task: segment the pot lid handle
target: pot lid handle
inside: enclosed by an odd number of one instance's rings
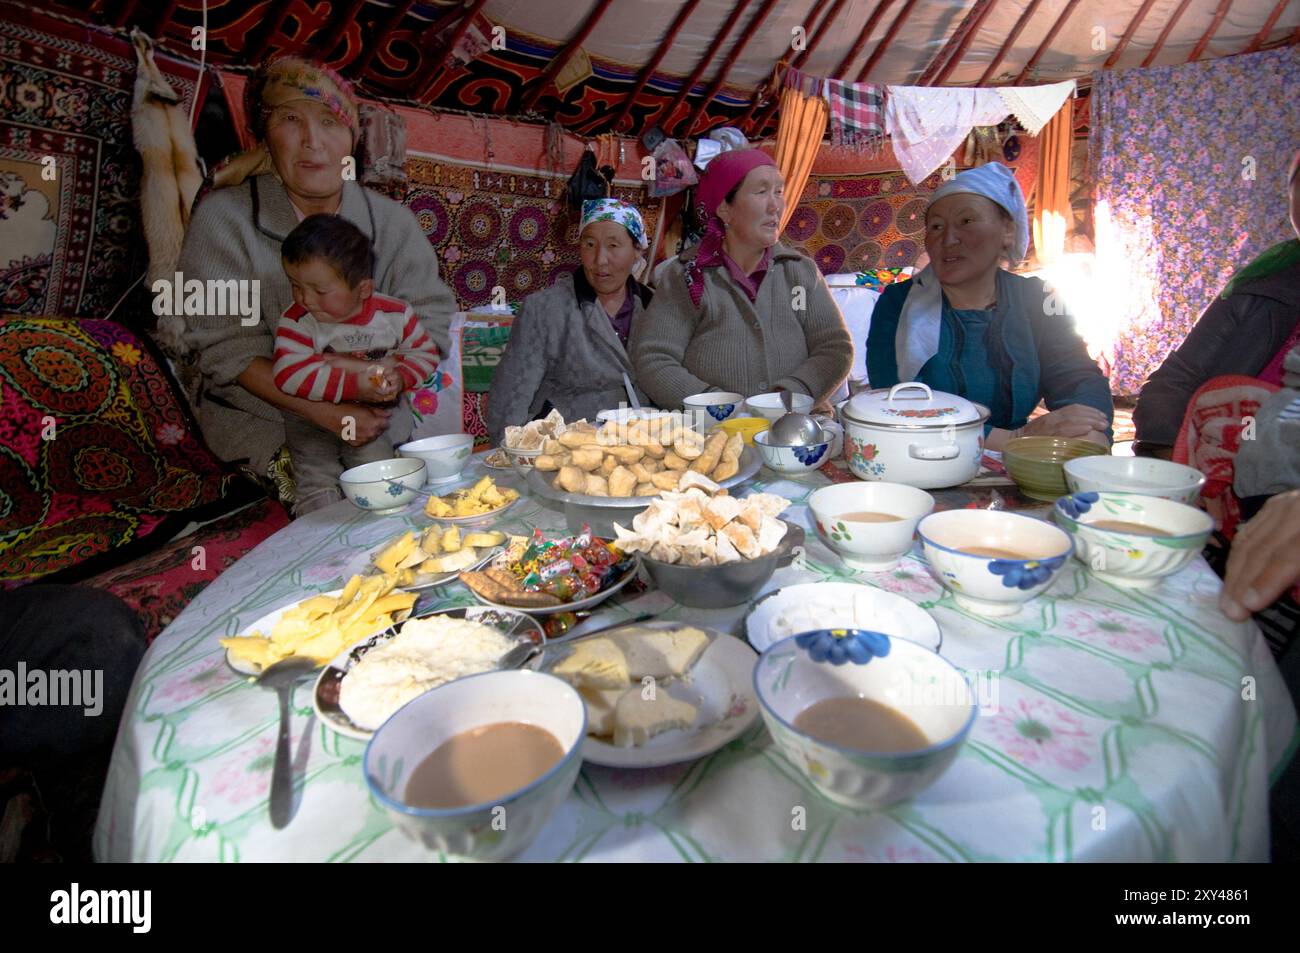
[[[887,400],[892,403],[896,394],[900,391],[909,388],[919,388],[923,389],[927,400],[933,400],[932,391],[930,387],[924,383],[917,381],[898,383],[890,388]]]

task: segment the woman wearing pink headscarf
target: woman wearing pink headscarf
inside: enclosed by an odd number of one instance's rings
[[[712,389],[751,395],[778,389],[809,395],[819,404],[835,391],[847,376],[853,360],[853,345],[840,313],[813,260],[777,241],[785,202],[782,177],[773,160],[759,149],[726,152],[711,161],[698,187],[697,202],[707,224],[702,242],[662,267],[651,307],[634,322],[629,349],[639,385],[660,408],[679,409],[685,397]]]

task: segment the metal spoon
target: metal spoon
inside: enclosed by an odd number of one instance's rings
[[[543,651],[542,646],[530,641],[524,641],[508,651],[505,655],[500,658],[497,665],[497,670],[509,670],[521,668],[535,656]]]
[[[292,782],[290,744],[290,714],[289,701],[293,685],[309,676],[321,667],[315,660],[304,656],[290,656],[266,668],[258,678],[259,685],[277,690],[280,713],[280,724],[272,780],[270,799],[270,814],[273,827],[279,830],[287,826],[292,816]]]
[[[774,422],[769,431],[768,444],[775,446],[805,446],[822,442],[822,432],[819,423],[811,416],[793,411],[791,395],[789,391],[781,390],[781,398],[787,413]]]

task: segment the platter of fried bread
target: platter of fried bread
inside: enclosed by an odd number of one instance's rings
[[[610,507],[644,506],[661,492],[679,490],[692,473],[729,489],[755,476],[762,464],[754,449],[745,446],[742,438],[719,431],[707,437],[667,416],[648,420],[612,421],[598,427],[584,420],[569,424],[563,432],[544,440],[542,450],[527,478],[530,486],[547,498],[561,502]]]
[[[541,669],[570,683],[578,690],[587,706],[588,734],[583,747],[583,760],[608,767],[648,768],[694,760],[714,752],[745,732],[761,713],[751,682],[757,653],[740,639],[687,622],[657,621],[637,623],[546,647]]]
[[[416,590],[443,585],[456,580],[461,571],[479,569],[503,551],[510,538],[504,532],[461,527],[457,525],[445,526],[436,523],[423,529],[410,529],[391,538],[373,550],[360,553],[348,566],[349,571],[365,574],[396,575],[396,587],[406,590]]]
[[[515,504],[519,498],[519,492],[511,488],[498,486],[491,476],[484,476],[472,485],[441,496],[431,496],[426,500],[424,511],[427,516],[451,524],[476,523],[495,518]]]
[[[272,664],[294,655],[309,657],[323,666],[347,647],[372,634],[380,632],[407,616],[418,596],[414,593],[394,591],[395,576],[353,576],[342,589],[313,596],[269,613],[241,630],[241,634],[219,640],[227,653],[227,663],[239,674],[257,675]]]

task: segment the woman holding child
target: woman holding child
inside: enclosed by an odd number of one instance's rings
[[[444,354],[455,297],[439,278],[437,258],[410,210],[344,176],[359,133],[358,106],[348,83],[332,71],[304,59],[286,57],[266,65],[250,80],[245,95],[249,123],[259,145],[215,171],[212,191],[196,205],[178,263],[185,279],[260,281],[261,319],[247,327],[235,316],[187,314],[186,342],[197,354],[203,382],[196,410],[206,441],[222,459],[247,464],[256,475],[265,475],[285,441],[285,421],[289,415],[357,448],[386,434],[392,445],[406,440],[413,426],[410,413],[396,397],[403,379],[357,373],[347,391],[321,400],[292,395],[277,386],[272,362],[277,321],[297,300],[280,254],[283,241],[307,216],[336,215],[357,228],[373,249],[373,287],[410,307],[424,331]],[[336,486],[299,502],[297,516],[340,498]],[[348,355],[325,351],[321,360],[342,367]]]

